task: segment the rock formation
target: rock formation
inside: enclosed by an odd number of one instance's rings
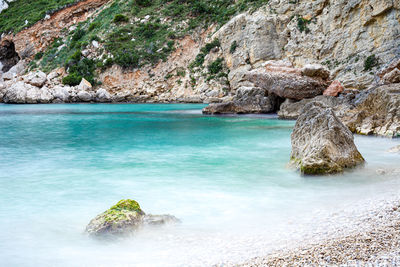
[[[347,125],[352,132],[365,135],[378,135],[390,137],[400,137],[400,83],[396,84],[392,84],[380,86],[376,88],[373,88],[363,93],[362,97],[359,98],[354,109],[351,109],[348,113],[341,116],[341,120]]]
[[[203,110],[203,113],[208,114],[241,113],[268,113],[277,111],[284,99],[289,99],[300,100],[306,98],[311,98],[320,95],[326,89],[328,81],[326,80],[329,76],[329,71],[319,65],[307,66],[301,70],[293,67],[290,62],[274,61],[268,61],[260,68],[249,71],[245,71],[240,74],[242,79],[235,81],[242,86],[236,89],[236,94],[232,100],[226,103],[211,104]]]
[[[291,138],[292,148],[291,159],[291,163],[299,169],[302,173],[307,175],[330,174],[341,172],[347,168],[352,168],[364,162],[364,160],[354,143],[353,135],[345,125],[337,118],[332,109],[320,102],[311,102],[305,106],[295,125]]]
[[[138,203],[133,200],[128,199],[126,200],[122,200],[103,213],[98,215],[92,220],[90,222],[86,228],[87,233],[92,236],[105,236],[109,235],[114,236],[118,236],[128,234],[133,232],[144,226],[172,224],[180,221],[172,215],[146,215],[141,209]]]

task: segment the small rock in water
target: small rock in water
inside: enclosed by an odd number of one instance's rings
[[[135,200],[126,199],[120,201],[109,209],[95,217],[88,225],[86,228],[87,233],[92,236],[100,236],[111,235],[118,236],[131,233],[146,225],[163,225],[167,224],[178,223],[179,221],[176,217],[169,215],[146,215]]]
[[[400,145],[393,147],[387,151],[390,153],[400,153]]]

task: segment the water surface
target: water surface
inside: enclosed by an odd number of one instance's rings
[[[369,163],[363,168],[335,176],[306,178],[286,167],[290,154],[290,135],[295,122],[278,120],[272,116],[235,116],[223,117],[203,116],[200,111],[203,105],[170,104],[166,105],[97,105],[72,104],[66,105],[0,105],[0,230],[0,266],[204,266],[226,261],[239,261],[262,254],[303,236],[335,212],[378,197],[396,193],[400,188],[399,178],[394,175],[376,175],[377,168],[399,168],[399,155],[385,152],[391,147],[400,144],[399,140],[356,136],[357,147]],[[132,238],[115,242],[102,242],[90,239],[83,232],[89,220],[125,197],[138,200],[145,212],[156,214],[170,213],[183,220],[180,225],[143,231]]]

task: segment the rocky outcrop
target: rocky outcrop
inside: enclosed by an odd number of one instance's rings
[[[19,55],[18,54],[15,49],[15,46],[13,42],[8,40],[5,40],[0,43],[0,72],[8,72],[11,68],[17,64],[20,59]]]
[[[29,84],[38,87],[42,87],[45,83],[47,80],[47,76],[44,72],[40,71],[36,71],[30,73],[24,77],[23,78],[24,81]]]
[[[269,113],[275,111],[278,101],[278,97],[273,94],[269,94],[265,89],[254,87],[243,87],[238,89],[234,100],[224,103],[214,103],[209,105],[203,109],[203,114],[228,114],[263,113]]]
[[[400,59],[398,59],[382,70],[378,73],[379,78],[381,79],[381,83],[383,84],[400,83]]]
[[[357,95],[352,93],[348,93],[350,94],[343,95],[339,97],[328,96],[324,95],[313,98],[308,99],[304,99],[300,101],[296,101],[288,99],[281,105],[279,110],[277,113],[280,119],[297,120],[301,113],[303,108],[308,104],[312,102],[321,102],[328,107],[334,110],[336,116],[340,118],[346,114],[350,109],[354,107]]]
[[[298,69],[293,67],[290,62],[278,61],[268,61],[260,68],[249,71],[244,71],[240,74],[236,72],[236,76],[242,77],[238,80],[236,80],[236,84],[243,84],[240,88],[236,89],[236,93],[233,100],[225,103],[215,104],[211,104],[203,110],[203,113],[208,114],[245,113],[268,113],[277,111],[284,99],[289,99],[300,100],[306,98],[311,98],[321,94],[327,88],[329,73],[326,69],[319,65],[312,65],[306,66],[302,69]]]
[[[332,109],[319,102],[311,102],[305,106],[295,125],[291,138],[292,147],[291,158],[291,163],[299,169],[302,173],[307,175],[330,174],[341,172],[347,168],[351,168],[363,163],[364,160],[354,143],[353,135],[345,125],[337,118]]]
[[[356,103],[356,106],[343,116],[341,116],[341,120],[347,125],[352,132],[365,135],[377,135],[391,137],[400,137],[400,84],[391,84],[389,85],[385,85],[370,89],[363,94]]]
[[[169,215],[146,215],[141,209],[138,203],[133,200],[128,199],[120,201],[109,209],[91,220],[86,228],[87,233],[92,236],[108,236],[106,235],[117,236],[124,235],[132,233],[136,231],[140,228],[147,225],[162,225],[180,222],[179,220],[173,216]]]

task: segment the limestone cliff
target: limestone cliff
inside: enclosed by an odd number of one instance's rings
[[[106,30],[95,32],[96,36],[83,42],[79,62],[85,59],[101,61],[94,74],[100,85],[95,86],[90,93],[94,96],[99,87],[111,95],[108,101],[159,102],[222,102],[237,101],[237,95],[256,95],[264,106],[256,106],[255,111],[267,112],[276,111],[284,98],[299,99],[287,95],[283,97],[270,89],[272,83],[277,89],[289,86],[300,91],[311,86],[315,89],[308,97],[320,94],[333,80],[337,80],[347,89],[366,89],[381,79],[376,73],[400,57],[400,3],[396,0],[322,0],[310,1],[270,0],[269,2],[234,16],[225,24],[211,23],[205,28],[199,27],[187,32],[178,30],[192,23],[195,12],[191,10],[190,17],[178,23],[169,15],[144,14],[140,8],[135,16],[121,19],[126,20],[116,26],[105,24],[101,26]],[[33,62],[30,69],[43,68],[47,73],[58,67],[57,75],[51,74],[46,87],[62,86],[62,78],[71,71],[62,59],[64,55],[72,56],[71,43],[78,28],[89,32],[92,24],[99,23],[96,19],[102,16],[102,11],[111,12],[118,1],[94,0],[85,0],[59,11],[16,34],[3,36],[2,39],[12,41],[20,57]],[[175,45],[161,61],[124,68],[110,49],[110,44],[105,41],[108,27],[121,29],[133,44],[138,38],[137,25],[158,25],[175,29],[181,36],[169,37]],[[319,82],[312,81],[302,72],[307,64],[323,64],[330,74]],[[295,88],[290,82],[281,84],[282,78],[275,78],[283,73],[286,80],[287,67],[293,69],[289,81],[297,80],[294,75],[298,75],[309,82]],[[151,52],[143,60],[169,49],[166,44],[153,51],[150,43],[146,49]],[[10,87],[20,77],[9,75],[2,87]],[[46,56],[42,59],[34,59],[34,55],[43,52]],[[268,67],[272,61],[274,66],[274,75]],[[213,46],[203,49],[216,40],[220,41]],[[283,70],[275,66],[283,63]],[[72,90],[79,90],[74,84]],[[266,81],[261,85],[260,80]]]

